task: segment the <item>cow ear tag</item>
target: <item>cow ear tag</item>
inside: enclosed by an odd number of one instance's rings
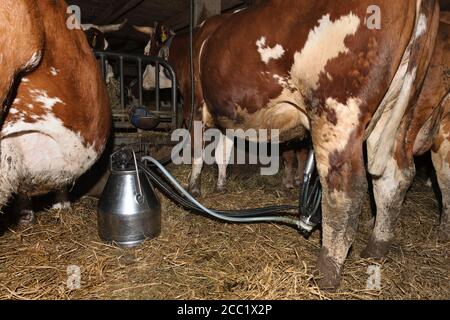
[[[167,40],[167,35],[164,31],[161,36],[162,43],[165,43]]]

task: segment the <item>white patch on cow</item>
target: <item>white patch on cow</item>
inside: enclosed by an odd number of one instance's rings
[[[359,125],[360,108],[362,101],[359,99],[349,98],[345,104],[340,103],[336,100],[332,98],[328,98],[326,101],[327,108],[335,112],[338,125],[331,123],[326,119],[322,119],[321,128],[321,132],[317,134],[316,143],[315,144],[321,147],[316,150],[318,167],[322,176],[328,176],[328,171],[330,167],[329,160],[329,154],[335,152],[340,152],[344,151],[350,141],[350,137],[354,130]]]
[[[281,86],[284,88],[287,87],[287,82],[285,78],[286,77],[283,77],[277,74],[273,75],[273,77],[279,84]]]
[[[18,110],[14,108],[10,108],[9,113],[12,114],[17,114],[19,111]]]
[[[15,149],[15,154],[11,155],[14,161],[20,162],[21,171],[15,173],[31,188],[38,187],[43,183],[52,185],[56,187],[62,185],[67,185],[80,176],[85,172],[94,164],[98,157],[95,146],[86,146],[80,133],[72,131],[65,126],[61,119],[57,118],[51,111],[46,114],[41,115],[37,121],[33,123],[26,122],[22,120],[7,122],[2,130],[1,150]]]
[[[195,186],[201,174],[204,163],[204,149],[201,156],[194,157],[192,165],[190,180],[190,187],[191,187]]]
[[[390,211],[393,201],[403,201],[403,199],[394,199],[401,185],[403,185],[407,182],[400,170],[395,159],[392,156],[387,162],[386,169],[382,177],[373,179],[373,188],[375,197],[377,204],[377,212],[376,221],[373,234],[376,240],[380,242],[387,242],[392,240],[393,236],[392,232],[390,232],[388,226],[392,224]]]
[[[301,52],[296,52],[294,56],[294,63],[291,70],[291,76],[296,86],[300,88],[305,85],[309,88],[316,89],[318,85],[320,74],[325,71],[326,65],[332,60],[343,54],[347,53],[350,50],[346,47],[345,40],[348,36],[355,35],[361,23],[359,17],[352,13],[332,22],[328,13],[319,20],[319,25],[309,32],[308,38]]]
[[[88,31],[94,27],[94,25],[92,24],[82,24],[81,27],[83,31]]]
[[[22,78],[21,82],[24,83],[28,83],[31,81],[29,79],[24,77],[25,78]]]
[[[200,46],[199,57],[199,73],[201,76],[201,63],[204,50],[204,48],[209,38],[205,39],[202,43],[201,48]]]
[[[273,77],[278,83],[282,88],[286,89],[295,90],[296,88],[289,77],[284,77],[277,74],[274,74]]]
[[[21,99],[20,98],[17,98],[13,101],[13,105],[19,104],[21,101]]]
[[[391,155],[396,137],[396,133],[409,103],[416,76],[417,68],[415,67],[411,72],[407,73],[398,94],[398,98],[389,104],[391,105],[386,109],[377,125],[367,140],[367,147],[369,171],[373,176],[381,176],[386,166],[387,160]]]
[[[256,41],[257,50],[261,56],[261,60],[266,64],[267,64],[271,61],[269,60],[275,60],[279,59],[284,55],[285,51],[283,47],[279,44],[277,44],[273,47],[270,47],[266,45],[266,41],[267,41],[266,37],[262,36],[259,40]]]
[[[427,18],[425,14],[421,13],[419,18],[418,25],[417,25],[415,37],[418,38],[427,32]]]
[[[146,56],[150,55],[151,46],[152,44],[152,40],[150,40],[146,46],[144,50],[144,55],[148,55]]]
[[[42,56],[42,50],[39,50],[34,53],[33,54],[29,61],[25,64],[23,68],[25,71],[29,71],[33,69],[38,66],[41,60]]]
[[[106,84],[110,84],[113,81],[114,77],[114,72],[113,68],[109,62],[107,60],[106,67]]]
[[[155,74],[156,76],[156,69],[153,65],[148,65],[143,75],[143,88],[146,90],[154,90],[156,87]],[[172,87],[172,80],[167,77],[164,72],[162,67],[160,68],[159,77],[159,81],[160,89],[167,89]]]
[[[53,76],[57,76],[59,72],[59,70],[54,67],[52,67],[50,68],[50,72]]]
[[[60,98],[56,97],[49,97],[47,92],[44,90],[36,89],[32,89],[34,90],[30,90],[30,94],[34,101],[41,104],[46,109],[50,110],[58,103],[65,104]]]
[[[71,207],[71,203],[69,202],[60,202],[55,204],[50,208],[53,210],[63,210],[70,209]]]
[[[217,186],[218,190],[222,190],[225,186],[226,182],[226,175],[227,167],[230,162],[234,145],[234,139],[230,139],[227,135],[222,134],[216,149],[215,159],[218,166],[218,179]]]

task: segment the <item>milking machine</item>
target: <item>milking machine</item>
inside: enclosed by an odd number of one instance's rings
[[[124,247],[133,247],[148,238],[154,238],[159,235],[161,228],[161,207],[159,199],[155,192],[157,188],[161,193],[180,206],[194,213],[203,214],[228,223],[276,223],[296,227],[303,236],[308,237],[321,220],[321,191],[319,179],[316,170],[313,150],[309,154],[304,174],[304,183],[300,197],[300,206],[285,205],[241,210],[216,210],[207,208],[185,190],[181,185],[165,167],[153,157],[147,156],[143,157],[138,161],[135,151],[130,147],[126,147],[115,152],[111,157],[111,174],[106,185],[98,204],[98,219],[99,235],[101,239],[107,242],[112,242]],[[292,213],[293,209],[300,211],[297,218]]]
[[[133,247],[148,238],[155,238],[160,234],[161,226],[161,207],[159,199],[156,193],[156,189],[175,203],[187,210],[229,223],[276,223],[295,227],[303,236],[308,237],[321,221],[321,204],[322,194],[320,182],[316,169],[314,151],[310,151],[305,168],[303,186],[300,196],[300,206],[285,205],[241,210],[218,210],[207,208],[185,190],[167,169],[158,161],[150,156],[138,158],[134,149],[130,146],[120,149],[110,156],[110,176],[98,204],[98,228],[100,238],[107,242],[112,242],[124,247]],[[192,92],[191,99],[191,107],[195,106],[193,70],[193,20],[194,4],[191,0],[190,10],[191,16],[190,31],[191,43],[190,47]],[[189,127],[193,124],[193,110],[192,108]],[[139,118],[133,120],[139,123]],[[294,210],[299,212],[293,215]]]

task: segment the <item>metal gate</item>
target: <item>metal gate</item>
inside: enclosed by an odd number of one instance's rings
[[[146,66],[150,64],[155,65],[155,110],[150,110],[158,115],[163,123],[169,124],[169,128],[164,128],[172,131],[178,128],[178,110],[177,106],[178,102],[177,91],[177,80],[176,75],[171,65],[165,60],[155,57],[103,51],[94,51],[95,56],[100,60],[103,75],[106,80],[107,72],[107,61],[115,61],[118,66],[118,75],[114,74],[115,77],[118,78],[120,86],[120,98],[121,112],[113,112],[114,119],[126,118],[123,123],[127,122],[131,126],[129,122],[127,108],[125,104],[125,76],[124,69],[125,63],[129,63],[134,64],[137,68],[137,73],[135,76],[138,82],[138,97],[140,106],[144,106],[143,79],[143,72]],[[169,78],[172,82],[171,93],[171,110],[162,110],[161,106],[160,70],[166,70]]]

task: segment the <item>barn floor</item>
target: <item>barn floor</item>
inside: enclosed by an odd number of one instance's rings
[[[387,259],[381,263],[382,290],[366,290],[368,267],[378,262],[362,260],[359,256],[369,236],[370,201],[368,196],[362,217],[358,237],[346,263],[341,290],[333,294],[322,292],[315,285],[311,276],[320,245],[320,233],[316,232],[308,242],[290,227],[271,225],[230,225],[189,214],[163,198],[163,215],[162,234],[157,240],[150,240],[134,249],[124,250],[102,243],[97,236],[95,211],[96,201],[92,199],[83,199],[70,210],[40,212],[36,225],[29,227],[10,226],[0,238],[0,299],[450,299],[450,243],[439,245],[436,235],[438,220],[438,203],[430,187],[426,185],[424,178],[418,178],[408,195],[397,231],[397,241]],[[206,168],[203,181],[204,203],[211,207],[222,208],[239,208],[275,204],[296,203],[296,192],[279,191],[280,177],[264,178],[257,176],[257,168],[233,167],[230,174],[228,195],[213,192],[216,169]],[[81,289],[70,291],[66,286],[68,265],[81,266],[82,276]],[[182,182],[186,182],[189,167],[179,167],[173,170]]]

